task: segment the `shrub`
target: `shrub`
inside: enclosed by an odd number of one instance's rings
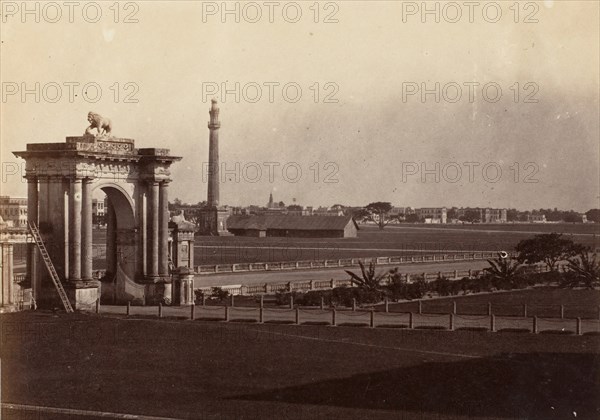
[[[195,290],[194,291],[195,299],[195,303],[197,304],[201,304],[205,295],[204,291],[202,290],[197,289]]]
[[[428,283],[423,279],[421,278],[407,285],[406,294],[406,299],[412,300],[413,299],[421,299],[425,294],[428,290]]]
[[[451,281],[444,277],[441,277],[432,282],[431,287],[432,287],[432,291],[436,292],[439,296],[447,296],[451,294]]]
[[[225,290],[220,287],[212,287],[211,290],[211,298],[215,299],[220,302],[222,302],[229,297],[229,291]]]
[[[337,287],[332,290],[332,295],[331,300],[333,305],[340,306],[351,306],[353,302],[354,294],[353,289],[346,287]]]

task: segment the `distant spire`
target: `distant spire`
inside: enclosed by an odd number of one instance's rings
[[[273,195],[271,191],[268,204],[268,208],[273,208],[274,206],[274,204]]]

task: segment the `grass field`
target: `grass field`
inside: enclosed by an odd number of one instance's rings
[[[311,419],[458,419],[475,418],[498,419],[535,419],[598,418],[600,383],[599,337],[470,332],[418,331],[273,325],[252,325],[160,320],[129,320],[80,314],[29,313],[0,315],[2,331],[2,402],[118,413],[140,414],[178,418]],[[2,410],[2,419],[27,418],[21,410]],[[42,413],[37,418],[66,418]]]
[[[488,309],[488,303],[492,304],[493,314],[504,316],[516,316],[522,314],[524,304],[527,305],[527,312],[529,316],[549,317],[560,317],[560,304],[564,305],[564,318],[589,318],[598,319],[600,300],[600,291],[578,289],[574,290],[551,287],[539,288],[498,293],[469,295],[464,296],[460,295],[442,299],[424,300],[422,304],[422,311],[428,313],[450,313],[453,308],[453,302],[457,302],[457,313],[464,314],[486,314]],[[418,302],[391,303],[388,308],[392,312],[417,312]],[[375,310],[384,310],[383,305],[378,305]]]
[[[357,238],[327,239],[295,238],[250,238],[229,236],[215,237],[196,237],[194,265],[211,264],[312,260],[368,257],[379,256],[405,256],[438,253],[513,250],[518,241],[532,237],[535,233],[559,231],[571,236],[574,241],[595,248],[600,248],[599,224],[546,224],[534,225],[530,224],[516,225],[511,224],[493,225],[437,225],[411,224],[409,225],[391,225],[382,231],[373,226],[361,225]],[[95,254],[94,269],[104,268],[104,254],[105,230],[94,230]]]

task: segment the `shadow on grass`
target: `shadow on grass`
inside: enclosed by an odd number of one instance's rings
[[[333,406],[349,408],[396,410],[443,415],[487,416],[504,418],[557,419],[577,418],[600,418],[600,402],[597,398],[600,393],[600,355],[568,353],[530,353],[526,354],[503,354],[493,357],[453,362],[428,363],[399,369],[364,374],[236,397],[232,399],[268,401]]]

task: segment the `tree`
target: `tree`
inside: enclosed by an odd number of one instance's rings
[[[510,222],[518,221],[519,219],[519,212],[515,209],[508,209],[507,212],[507,221]]]
[[[592,221],[596,223],[600,223],[600,209],[589,209],[585,214],[587,218],[588,221]]]
[[[562,234],[554,233],[544,234],[535,235],[533,238],[520,241],[515,248],[519,255],[517,259],[520,263],[535,264],[539,262],[544,262],[552,273],[556,271],[558,262],[572,257],[585,250],[584,246],[579,244],[575,244],[572,240],[562,237]]]
[[[368,204],[365,208],[368,213],[371,220],[378,224],[380,230],[383,230],[386,225],[390,222],[389,213],[391,211],[392,207],[391,203],[387,202],[375,202]]]
[[[406,215],[405,220],[405,222],[410,223],[419,223],[422,221],[420,217],[417,214],[413,213],[414,214],[410,214]]]
[[[577,255],[569,259],[568,268],[573,275],[567,277],[568,280],[566,285],[573,287],[581,283],[585,288],[593,289],[600,281],[600,262],[596,260],[597,254],[590,254],[589,249],[585,249]]]
[[[375,273],[375,266],[374,262],[371,262],[368,269],[366,269],[363,263],[359,260],[359,265],[361,269],[362,277],[348,270],[344,270],[352,277],[350,279],[352,283],[356,285],[360,288],[366,291],[372,292],[381,290],[381,282],[390,275],[387,273]]]
[[[504,256],[499,253],[497,258],[488,260],[486,261],[491,265],[484,270],[490,275],[493,284],[497,285],[503,288],[513,288],[517,286],[523,270],[523,266],[512,258],[508,256]]]
[[[459,220],[464,221],[471,223],[475,222],[476,221],[480,221],[480,214],[477,210],[469,209],[465,211],[464,215],[459,218]]]
[[[454,219],[458,219],[458,212],[456,208],[455,207],[451,207],[453,208],[448,209],[447,214],[447,219],[450,220]]]

